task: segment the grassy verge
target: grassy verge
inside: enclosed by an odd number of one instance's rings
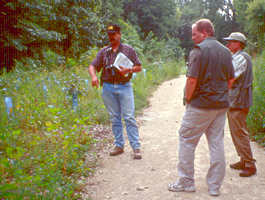
[[[253,89],[253,105],[250,110],[250,112],[248,116],[247,123],[251,133],[251,137],[261,145],[265,147],[265,94],[265,75],[264,77],[265,71],[265,51],[263,51],[263,53],[257,57],[256,58],[253,63],[254,80]]]

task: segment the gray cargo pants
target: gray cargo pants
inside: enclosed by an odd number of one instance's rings
[[[207,174],[207,179],[208,189],[211,190],[219,189],[223,181],[225,174],[225,167],[224,144],[224,128],[226,117],[226,113],[228,109],[202,109],[194,107],[188,104],[186,107],[186,109],[179,132],[179,158],[178,169],[179,181],[185,185],[194,185],[194,155],[196,147],[203,133],[205,133],[208,142],[208,146],[210,151],[210,167]]]

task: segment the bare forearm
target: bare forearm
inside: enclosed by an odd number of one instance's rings
[[[100,87],[99,86],[99,81],[96,75],[96,70],[94,66],[92,65],[90,65],[88,70],[91,77],[91,82],[92,86]]]
[[[96,71],[94,66],[92,65],[90,65],[88,70],[91,77],[92,78],[96,76]]]
[[[185,97],[188,103],[190,101],[193,95],[196,88],[197,83],[197,79],[196,78],[188,77],[186,83],[185,93]]]

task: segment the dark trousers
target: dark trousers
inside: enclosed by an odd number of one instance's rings
[[[228,118],[229,125],[230,131],[234,145],[238,154],[241,159],[245,164],[245,167],[253,167],[255,164],[255,159],[253,159],[253,155],[251,149],[250,143],[249,134],[247,127],[246,120],[248,112],[248,109],[236,109],[230,108],[227,114]]]

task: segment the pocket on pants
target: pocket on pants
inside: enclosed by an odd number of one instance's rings
[[[186,126],[182,124],[179,130],[179,133],[181,137],[185,138],[189,138],[194,136],[195,134],[195,128],[193,127]]]

